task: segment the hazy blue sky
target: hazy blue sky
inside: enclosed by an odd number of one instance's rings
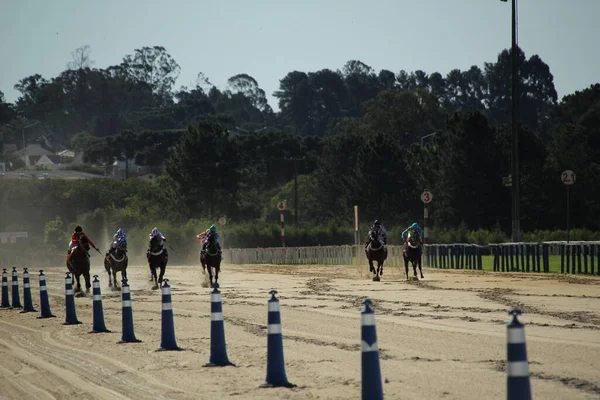
[[[378,70],[387,69],[394,71],[421,69],[428,73],[438,71],[444,74],[455,68],[463,69],[495,60],[501,50],[510,46],[510,27],[511,5],[497,0],[237,0],[167,0],[0,0],[0,89],[11,102],[19,96],[12,86],[20,79],[37,72],[49,79],[64,70],[73,50],[88,43],[91,47],[94,66],[102,68],[119,63],[123,56],[142,46],[163,45],[181,66],[181,73],[176,86],[191,85],[198,72],[204,72],[218,88],[224,88],[228,77],[243,72],[254,77],[267,94],[271,105],[277,109],[272,93],[278,89],[280,79],[292,70],[315,71],[323,68],[340,69],[347,60],[358,59]],[[551,67],[559,97],[600,81],[599,22],[600,0],[520,0],[519,5],[519,43],[527,55],[538,54]]]

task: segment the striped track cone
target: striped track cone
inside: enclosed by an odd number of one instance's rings
[[[361,347],[362,391],[362,399],[372,399],[374,400],[383,399],[383,393],[379,357],[375,320],[375,315],[371,305],[371,300],[365,298],[363,305],[361,316]]]
[[[31,294],[30,277],[27,268],[23,268],[23,292],[24,304],[23,309],[20,313],[36,312],[33,306]]]
[[[93,276],[94,279],[92,283],[93,299],[93,329],[88,333],[93,333],[112,332],[106,328],[104,319],[102,301],[100,285],[100,281],[98,279],[98,274]]]
[[[2,276],[2,288],[1,299],[0,308],[10,308],[10,306],[8,288],[7,274],[6,269],[3,269]]]
[[[529,372],[524,325],[518,321],[517,316],[521,314],[521,311],[512,308],[508,313],[514,317],[511,322],[507,324],[507,400],[531,400],[531,392]]]
[[[121,291],[122,293],[122,337],[118,344],[127,343],[138,343],[142,340],[137,339],[134,333],[133,317],[132,310],[131,299],[130,286],[128,285],[128,281],[125,277],[122,281]]]
[[[39,281],[40,298],[40,302],[41,314],[37,317],[38,319],[43,318],[52,318],[56,316],[51,313],[49,299],[47,291],[46,280],[44,273],[43,275],[43,270],[40,270]]]
[[[65,278],[65,296],[66,318],[64,325],[68,325],[81,324],[81,322],[77,320],[76,312],[74,294],[72,283],[72,278],[69,272],[67,272]]]
[[[156,351],[173,350],[183,350],[177,346],[175,337],[174,320],[171,296],[171,288],[168,284],[168,279],[163,279],[163,284],[161,288],[162,294],[162,304],[161,327],[161,341],[160,348]]]
[[[12,274],[12,308],[14,309],[18,308],[22,308],[20,301],[19,289],[18,284],[18,274],[16,268],[17,267],[13,267]]]
[[[274,296],[278,292],[272,289],[270,293],[272,297],[268,302],[267,351],[267,373],[265,383],[260,387],[287,387],[289,388],[297,386],[288,381],[286,374],[283,349],[281,321],[279,300]]]
[[[216,282],[213,286],[213,290],[211,293],[211,333],[210,354],[209,363],[203,366],[236,366],[229,361],[226,350],[225,334],[224,329],[224,323],[222,309],[222,299],[220,291],[218,289],[219,285]]]

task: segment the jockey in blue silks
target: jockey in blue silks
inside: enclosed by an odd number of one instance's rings
[[[422,239],[423,235],[422,234],[422,230],[418,223],[415,222],[400,234],[402,238],[406,242],[409,231],[414,231],[417,233],[419,241],[422,243]]]
[[[113,240],[111,243],[109,250],[108,250],[106,255],[108,256],[109,254],[114,253],[117,247],[117,246],[121,246],[125,248],[127,247],[127,237],[125,233],[122,229],[119,228],[113,236]]]

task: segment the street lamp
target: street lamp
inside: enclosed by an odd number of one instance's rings
[[[511,151],[512,189],[512,242],[520,242],[520,184],[518,144],[518,74],[517,41],[517,0],[512,0],[512,43],[511,50],[512,88],[511,93],[512,105],[511,109],[512,125]],[[506,2],[509,0],[500,0]]]
[[[433,132],[433,133],[423,136],[420,138],[421,146],[422,147],[423,147],[423,143],[425,138],[431,137],[437,134],[439,132]]]

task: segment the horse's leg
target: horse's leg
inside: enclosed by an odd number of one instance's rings
[[[85,282],[86,290],[86,294],[89,294],[91,286],[90,268],[88,267],[83,273],[84,278]]]
[[[409,271],[408,260],[406,256],[404,256],[405,270],[406,276],[406,280],[409,280],[408,273]]]
[[[153,289],[157,289],[158,287],[157,275],[156,271],[156,267],[153,265],[150,266],[151,274],[151,281],[155,282],[154,283]]]
[[[75,277],[76,283],[75,293],[78,293],[82,292],[81,285],[80,286],[80,281],[81,273],[75,273]]]
[[[117,290],[120,288],[116,278],[117,273],[116,269],[113,269],[112,272],[113,277],[114,281],[114,289]],[[123,274],[121,271],[121,276],[123,279]]]
[[[111,274],[111,268],[109,264],[107,264],[106,258],[104,262],[105,269],[107,272],[109,280],[108,285],[108,287],[112,287]],[[115,282],[116,284],[116,281]]]
[[[421,278],[425,278],[424,277],[422,270],[422,260],[420,259],[418,263],[418,267],[420,272]]]
[[[166,271],[166,262],[162,262],[160,269],[161,268],[159,277],[158,282],[161,283],[163,282],[163,278]]]
[[[212,265],[207,265],[207,269],[209,276],[209,280],[211,287],[213,283],[213,275],[212,271],[213,269]]]
[[[215,268],[215,284],[219,283],[218,282],[218,277],[220,270],[220,265],[217,265]]]
[[[368,260],[369,264],[369,270],[371,273],[375,273],[374,267],[373,265],[373,261],[370,259]]]

